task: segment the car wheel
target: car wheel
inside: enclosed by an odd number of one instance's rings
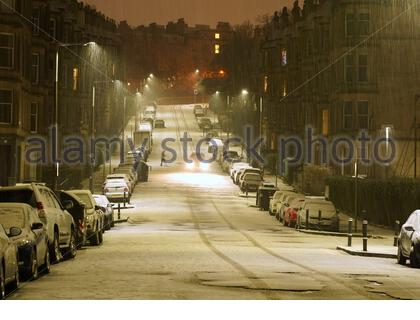
[[[416,253],[414,248],[413,247],[410,255],[410,266],[413,268],[419,268],[420,266],[420,264],[417,258]]]
[[[103,232],[99,231],[99,236],[98,234],[99,238],[99,244],[102,244],[103,242]]]
[[[30,270],[24,275],[27,280],[29,281],[38,279],[39,274],[38,272],[38,268],[39,268],[36,250],[35,248],[32,249],[31,258],[31,263]]]
[[[20,281],[19,270],[16,266],[15,276],[14,280],[11,285],[11,287],[12,291],[13,291],[17,290],[20,286]]]
[[[105,230],[109,231],[111,228],[111,222],[109,216],[106,220],[106,223]]]
[[[0,267],[0,298],[1,300],[5,299],[6,293],[5,275],[4,274],[3,265],[1,262]]]
[[[42,272],[45,274],[49,274],[51,270],[51,267],[49,250],[46,250],[45,258],[43,267],[42,268]]]
[[[96,231],[91,238],[90,241],[93,246],[98,246],[100,244],[99,239],[99,232],[101,231]]]
[[[62,259],[62,257],[59,244],[59,235],[57,231],[56,233],[55,231],[54,236],[52,247],[50,251],[50,255],[52,259],[53,263],[59,263]]]
[[[404,256],[401,249],[400,244],[398,247],[397,260],[398,264],[402,265],[406,265],[406,261],[407,261],[406,257],[404,257]]]
[[[114,218],[112,216],[111,221],[111,228],[114,228],[115,226]]]
[[[76,257],[77,251],[77,247],[76,243],[74,230],[72,230],[71,233],[68,248],[67,246],[63,255],[65,259],[72,259]]]

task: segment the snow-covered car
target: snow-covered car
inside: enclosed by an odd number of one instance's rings
[[[17,227],[21,229],[21,233],[16,236],[12,236],[11,239],[15,244],[18,249],[19,265],[19,271],[23,278],[27,280],[33,280],[38,278],[39,272],[46,273],[50,273],[50,261],[47,234],[43,224],[38,216],[36,210],[27,204],[15,203],[0,203],[0,222],[9,234],[12,227]]]
[[[236,184],[240,186],[242,183],[243,178],[244,180],[245,175],[249,173],[256,174],[260,175],[261,179],[262,182],[263,180],[263,176],[262,178],[261,170],[257,168],[246,168],[239,170],[239,171],[236,176]]]
[[[77,255],[77,248],[75,236],[75,224],[73,218],[66,209],[72,209],[73,203],[69,202],[61,203],[51,189],[42,184],[34,183],[28,184],[20,184],[13,187],[0,187],[0,203],[25,203],[36,209],[39,217],[46,228],[48,237],[48,241],[51,261],[58,262],[63,258],[62,253],[65,253],[66,257],[73,258]]]
[[[103,212],[105,216],[105,230],[110,230],[113,226],[114,228],[114,210],[112,205],[109,201],[106,196],[102,195],[93,195],[97,205]]]
[[[241,180],[240,188],[242,192],[244,192],[249,191],[247,192],[257,191],[260,186],[261,186],[263,181],[260,174],[258,173],[246,173]]]
[[[332,202],[322,199],[310,199],[306,198],[304,204],[300,209],[298,213],[296,227],[298,228],[302,228],[306,227],[307,222],[310,229],[320,230],[339,231],[339,217],[338,212]],[[309,213],[309,222],[306,221],[306,214],[307,210]]]
[[[111,203],[129,203],[131,198],[131,194],[130,193],[129,188],[125,179],[110,179],[105,182],[104,187],[104,194]]]
[[[285,211],[291,202],[296,198],[305,198],[304,195],[298,194],[293,191],[284,191],[284,192],[280,200],[276,203],[274,211],[274,215],[275,215],[278,221],[283,221]]]
[[[96,246],[100,245],[103,241],[104,223],[104,215],[100,209],[97,205],[95,200],[90,190],[72,190],[67,192],[81,199],[85,205],[86,211],[86,225],[87,239],[92,245]]]
[[[398,264],[405,265],[407,260],[410,260],[410,265],[414,268],[420,268],[420,209],[411,214],[406,223],[402,227],[398,240]]]
[[[286,204],[283,215],[283,225],[285,226],[292,227],[292,228],[296,226],[298,213],[300,208],[304,205],[305,199],[304,197],[297,197],[292,200]]]
[[[105,182],[104,181],[104,186],[109,182],[115,180],[124,180],[126,183],[128,190],[127,192],[131,195],[132,192],[134,187],[130,178],[128,174],[126,173],[114,173],[116,174],[111,174],[107,176]]]
[[[16,246],[12,240],[8,237],[18,236],[22,231],[17,227],[10,228],[9,235],[0,223],[0,299],[4,299],[6,295],[6,287],[11,285],[11,289],[14,290],[18,288],[20,283],[18,263],[18,251]]]
[[[231,164],[229,173],[232,180],[233,182],[234,178],[234,177],[237,171],[244,168],[251,168],[251,167],[248,163],[242,162],[236,162],[238,163],[233,163]]]

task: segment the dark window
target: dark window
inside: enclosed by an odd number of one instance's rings
[[[347,13],[345,17],[345,31],[346,37],[351,37],[355,36],[355,29],[356,23],[355,18],[355,14],[351,13]]]
[[[38,36],[40,32],[40,13],[39,8],[34,8],[33,11],[32,21],[33,25],[33,34],[36,36]]]
[[[359,20],[358,24],[359,28],[359,35],[361,36],[365,36],[369,35],[369,31],[370,17],[369,13],[361,13],[359,16]]]
[[[30,130],[32,133],[36,133],[37,132],[38,118],[38,103],[31,103],[30,118]]]
[[[361,129],[369,129],[369,106],[368,101],[359,101],[357,104],[357,114],[358,128]]]
[[[33,84],[38,84],[39,80],[39,69],[40,71],[39,64],[40,60],[39,58],[39,54],[37,53],[32,53],[32,57],[31,74],[31,80]]]
[[[354,73],[354,56],[352,55],[347,55],[345,59],[345,76],[346,82],[353,82],[354,80],[353,71]]]
[[[13,96],[13,92],[10,90],[0,90],[0,123],[5,123],[10,124],[12,121],[12,116]]]
[[[343,118],[343,127],[345,130],[349,130],[353,129],[353,102],[346,102],[344,103]]]
[[[0,68],[8,68],[10,69],[14,67],[14,35],[12,34],[4,33],[0,33]]]
[[[361,82],[367,82],[368,80],[368,59],[367,55],[359,55],[358,68],[358,80]]]
[[[49,35],[54,39],[56,39],[56,20],[53,18],[51,18],[49,22]],[[52,40],[51,38],[50,40]]]
[[[33,207],[36,207],[36,200],[33,191],[29,189],[23,189],[19,190],[0,190],[0,203],[22,203],[27,204]]]

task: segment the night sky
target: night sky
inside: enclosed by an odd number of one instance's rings
[[[165,24],[170,21],[183,17],[189,25],[202,24],[207,24],[215,26],[218,21],[227,21],[233,24],[238,24],[246,20],[250,20],[254,22],[256,17],[268,13],[272,14],[274,11],[279,10],[286,5],[291,6],[294,0],[85,0],[84,2],[90,4],[95,5],[98,10],[117,21],[128,20],[129,24],[134,26],[143,24],[147,25],[152,22],[156,22],[160,24]],[[303,4],[303,0],[299,1]]]

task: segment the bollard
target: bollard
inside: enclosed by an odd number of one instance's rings
[[[395,227],[394,242],[394,247],[397,247],[398,245],[398,239],[400,231],[400,221],[397,220],[395,223]]]
[[[309,230],[309,209],[307,209],[306,212],[306,230]]]
[[[121,218],[121,210],[120,203],[118,203],[118,220],[122,219]]]
[[[352,238],[353,234],[352,236],[353,224],[353,219],[350,218],[348,222],[348,247],[352,247]]]
[[[365,220],[363,222],[363,251],[365,252],[369,251],[367,250],[368,242],[368,222],[369,221]]]
[[[126,201],[127,199],[126,192],[124,192],[124,208],[126,208]]]
[[[318,215],[318,227],[320,231],[322,228],[322,212],[323,211],[319,210]]]

